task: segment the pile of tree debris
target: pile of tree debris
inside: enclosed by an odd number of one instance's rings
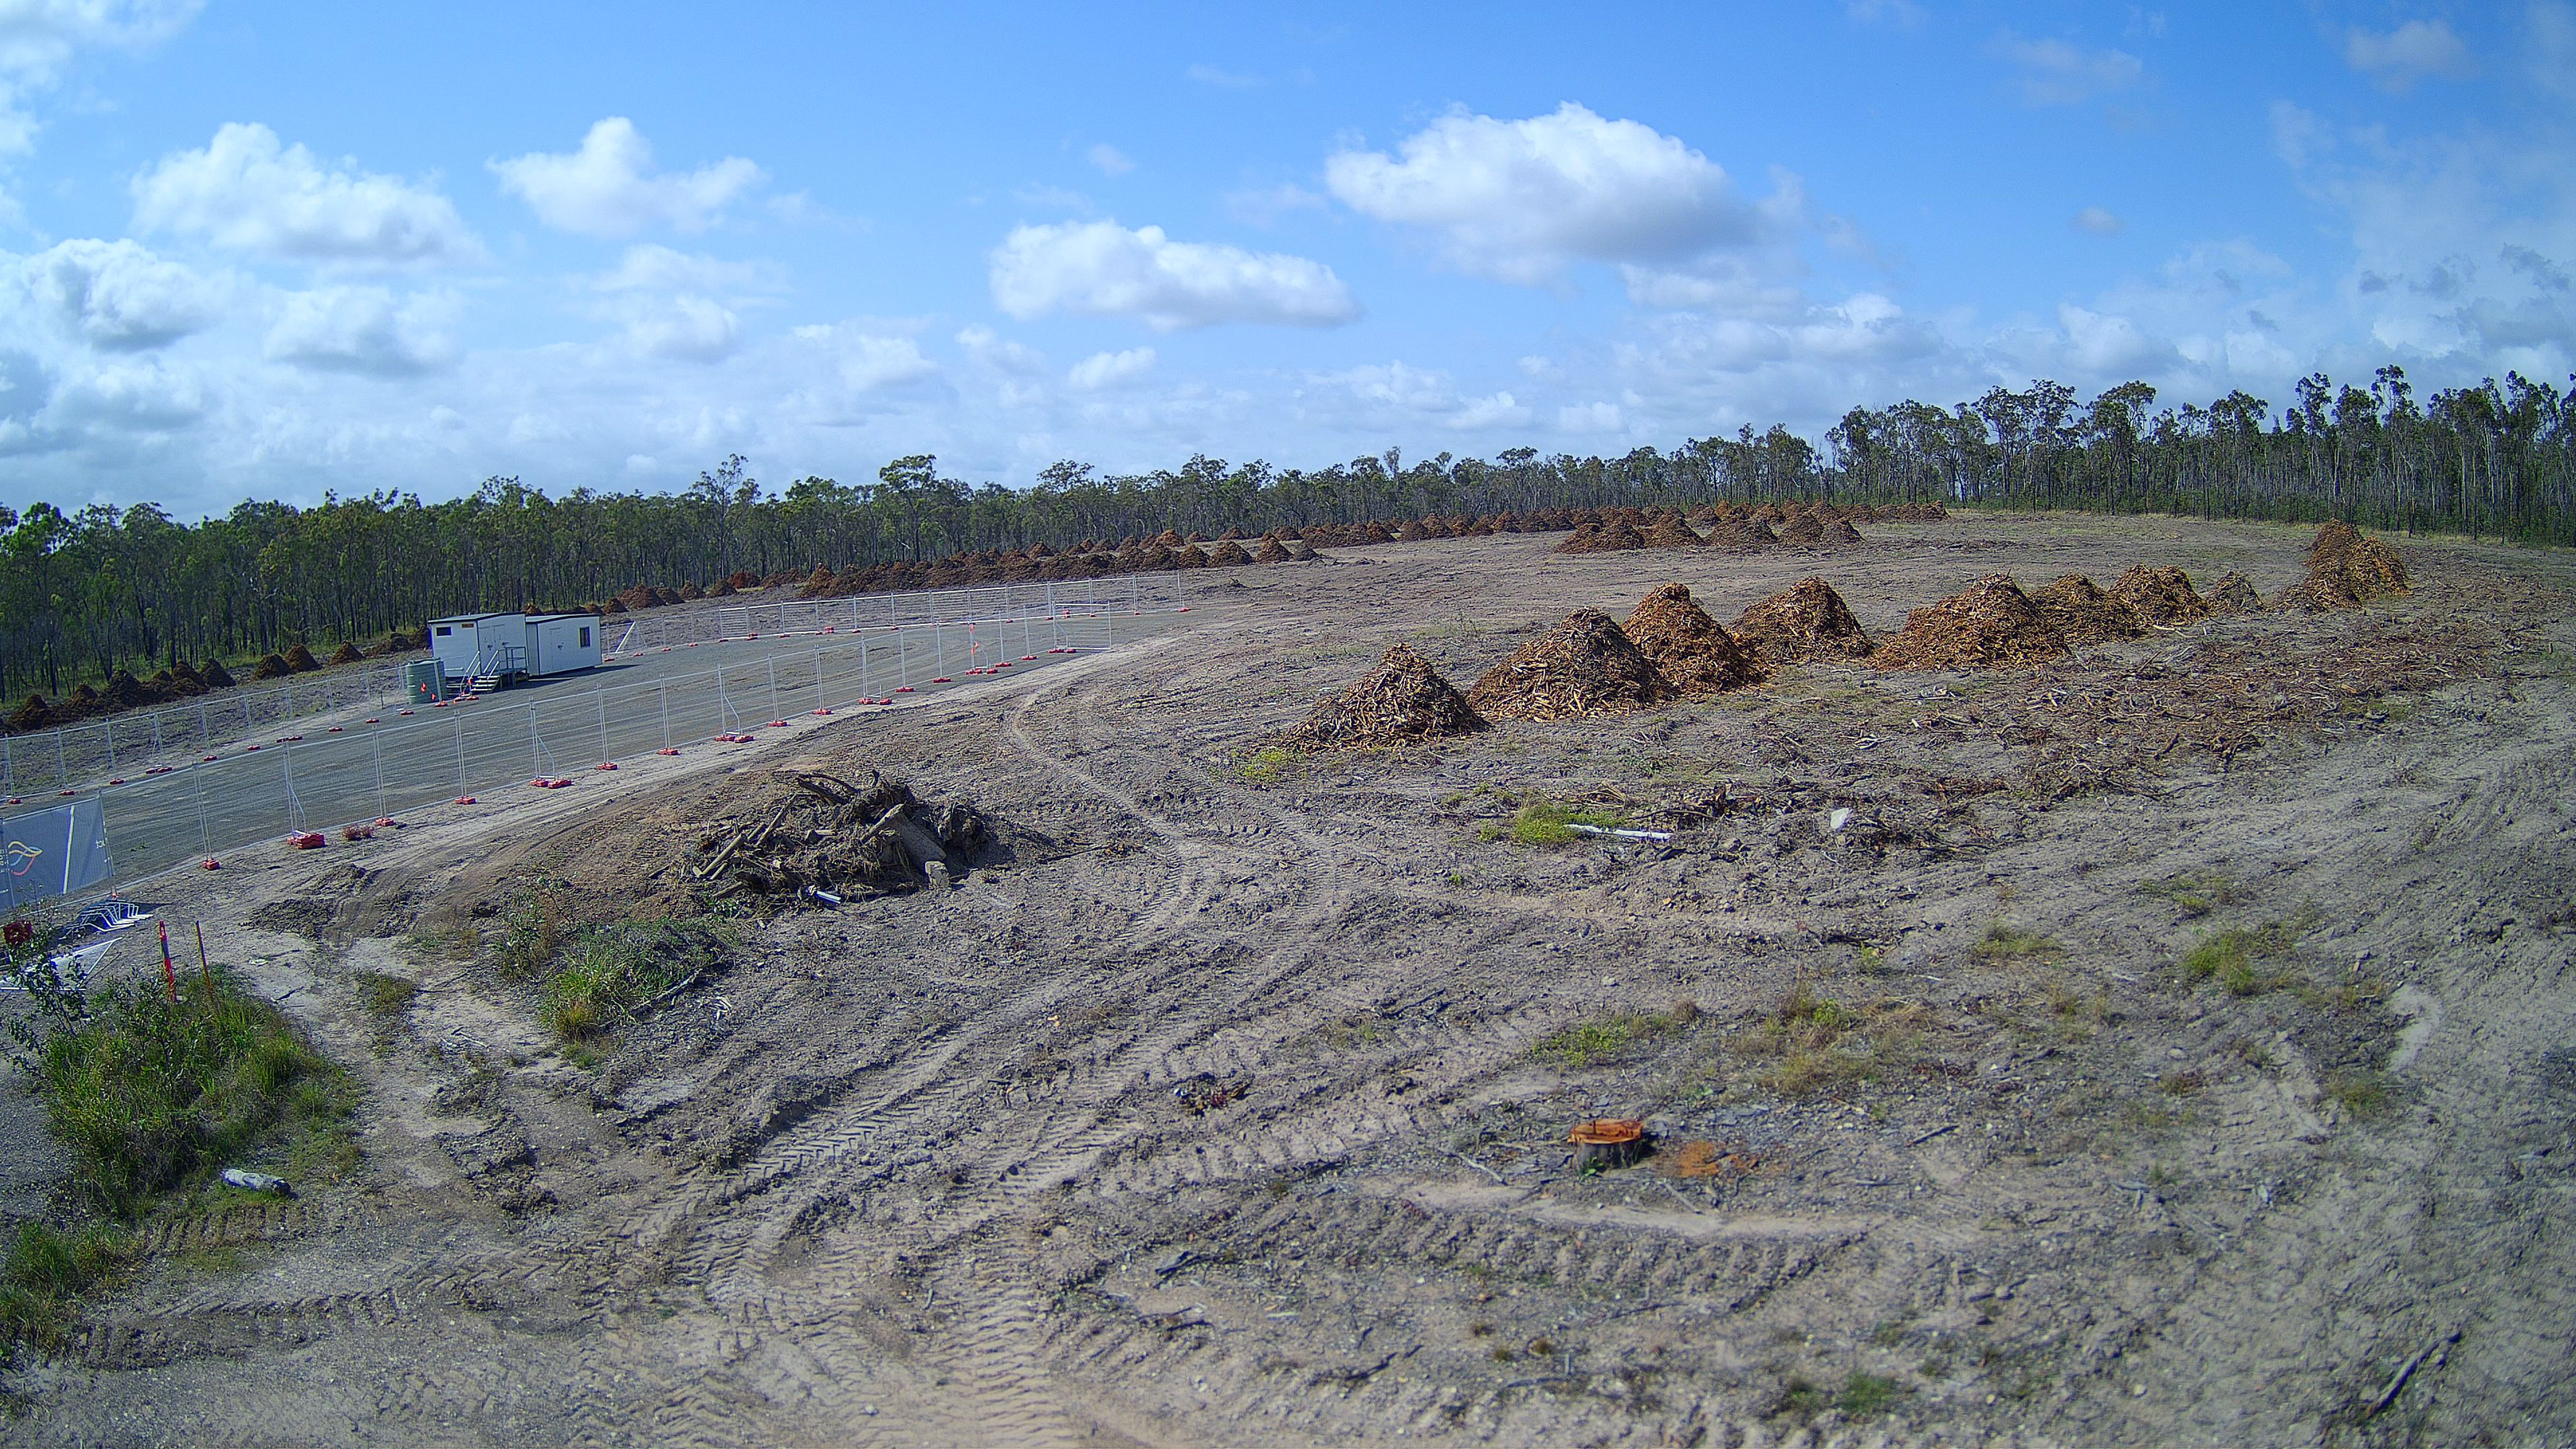
[[[856,897],[904,893],[960,877],[972,866],[1007,851],[1003,828],[970,806],[952,803],[943,808],[920,800],[906,784],[884,780],[873,771],[865,787],[820,771],[782,775],[779,789],[735,824],[700,839],[690,873],[695,881],[714,886],[712,896],[802,897],[828,905]]]

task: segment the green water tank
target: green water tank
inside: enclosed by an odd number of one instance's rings
[[[434,703],[442,698],[444,683],[443,669],[435,659],[408,662],[403,670],[406,698],[415,703]]]

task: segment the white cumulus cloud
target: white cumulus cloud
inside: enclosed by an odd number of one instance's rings
[[[1025,319],[1059,312],[1140,318],[1153,328],[1165,331],[1232,322],[1330,326],[1352,321],[1361,311],[1349,289],[1327,266],[1309,259],[1274,253],[1254,253],[1227,245],[1174,242],[1158,226],[1129,230],[1113,221],[1016,227],[991,256],[989,279],[995,302],[1006,314]]]
[[[800,326],[793,335],[803,362],[818,366],[822,375],[788,396],[785,406],[787,415],[818,427],[858,426],[891,406],[889,394],[936,377],[938,369],[911,338],[881,334],[854,324]]]
[[[1634,121],[1605,119],[1579,104],[1567,103],[1551,114],[1511,121],[1459,112],[1400,142],[1397,155],[1349,149],[1327,158],[1325,176],[1332,195],[1363,216],[1431,233],[1450,262],[1463,270],[1521,284],[1551,283],[1571,261],[1670,262],[1758,235],[1760,216],[1736,191],[1723,168],[1679,140]]]
[[[484,249],[448,200],[430,187],[356,170],[326,168],[302,145],[285,146],[265,124],[226,123],[205,148],[170,155],[133,182],[137,229],[202,237],[221,247],[283,259],[381,264],[454,263],[481,260]]]
[[[68,334],[101,351],[132,351],[159,347],[206,328],[222,309],[224,283],[157,256],[132,240],[81,239],[62,242],[19,263],[20,278],[34,309]]]
[[[1098,143],[1089,148],[1085,156],[1090,163],[1106,175],[1113,176],[1121,175],[1135,168],[1135,162],[1117,148],[1106,143]]]
[[[1992,50],[2020,71],[2015,86],[2025,103],[2042,107],[2080,104],[2095,97],[2127,90],[2139,84],[2145,75],[2144,65],[2136,56],[2116,49],[2091,50],[2059,39],[2026,39],[2006,30],[1994,39]]]
[[[2110,236],[2118,234],[2126,227],[2123,219],[2104,208],[2097,206],[2088,206],[2079,211],[2072,220],[2072,224],[2078,229],[2096,236]]]
[[[341,372],[393,378],[419,375],[452,366],[461,352],[450,326],[455,308],[454,298],[437,293],[398,297],[390,289],[374,286],[338,286],[288,294],[264,341],[264,354],[270,359],[317,371]]]
[[[65,64],[81,48],[140,47],[162,40],[185,26],[200,7],[201,0],[0,0],[0,155],[29,150],[37,124],[22,106],[25,92],[52,84]]]
[[[663,226],[688,233],[704,230],[720,221],[728,208],[767,179],[759,166],[745,158],[731,157],[690,173],[655,172],[651,147],[628,117],[608,117],[592,125],[578,150],[569,154],[537,153],[489,163],[505,192],[519,196],[550,226],[579,234],[616,238]]]
[[[2468,48],[2445,20],[2410,20],[2385,35],[2356,27],[2347,34],[2344,52],[2347,62],[2389,92],[2404,93],[2425,77],[2462,78],[2475,69]]]
[[[1042,354],[1024,344],[1002,337],[991,328],[978,324],[970,324],[955,335],[955,340],[971,359],[983,366],[1015,376],[1032,376],[1045,371],[1047,364]]]
[[[1140,379],[1152,371],[1157,361],[1155,350],[1149,346],[1119,351],[1097,353],[1076,364],[1068,373],[1068,382],[1077,389],[1095,391],[1118,386]]]

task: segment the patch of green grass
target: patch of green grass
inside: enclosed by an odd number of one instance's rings
[[[2323,1084],[2326,1095],[2356,1119],[2374,1118],[2386,1112],[2390,1105],[2390,1089],[2386,1075],[2376,1070],[2358,1068],[2332,1071]]]
[[[2170,901],[2187,918],[2205,915],[2217,905],[2238,903],[2242,898],[2231,877],[2217,871],[2202,870],[2178,872],[2158,880],[2140,883],[2138,893]]]
[[[418,992],[418,984],[409,979],[375,971],[359,971],[354,978],[361,1005],[372,1015],[383,1017],[398,1016],[407,1010]]]
[[[1834,1406],[1847,1416],[1857,1419],[1877,1417],[1891,1411],[1906,1393],[1904,1387],[1892,1379],[1857,1371],[1848,1376]]]
[[[477,944],[477,935],[471,927],[459,925],[443,928],[417,928],[403,938],[402,946],[415,954],[436,959],[465,959],[472,955]]]
[[[576,938],[562,965],[546,978],[541,1018],[567,1046],[593,1048],[635,1010],[721,963],[731,939],[719,922],[706,917],[590,928]]]
[[[112,984],[89,994],[83,1015],[20,1033],[21,1059],[54,1133],[72,1155],[74,1184],[84,1198],[110,1215],[131,1220],[156,1196],[282,1143],[292,1161],[328,1171],[355,1156],[343,1122],[354,1104],[355,1088],[271,1004],[239,988],[220,971],[169,999],[158,980]]]
[[[1914,1059],[1920,1052],[1924,1031],[1937,1020],[1928,1006],[1886,997],[1857,1007],[1817,995],[1802,981],[1760,1024],[1739,1035],[1734,1043],[1745,1055],[1772,1059],[1774,1064],[1754,1078],[1759,1084],[1785,1096],[1796,1096],[1880,1077]]]
[[[0,1357],[21,1341],[48,1352],[58,1349],[75,1317],[77,1296],[112,1278],[135,1254],[136,1247],[129,1235],[97,1223],[68,1235],[38,1220],[23,1221],[0,1270]]]
[[[2300,984],[2296,972],[2273,965],[2289,955],[2309,921],[2304,914],[2299,920],[2271,922],[2257,927],[2230,927],[2205,937],[2183,956],[2180,967],[2187,979],[2194,983],[2214,979],[2234,996],[2249,997]]]
[[[1616,828],[1625,824],[1625,816],[1616,811],[1578,810],[1558,802],[1532,799],[1516,812],[1508,829],[1509,837],[1519,844],[1545,848],[1561,846],[1583,837],[1570,827],[1580,825],[1602,828]]]
[[[1241,757],[1236,764],[1236,772],[1245,782],[1266,783],[1278,780],[1293,762],[1296,757],[1285,748],[1273,746],[1253,751]]]
[[[519,981],[534,980],[544,975],[574,933],[570,901],[558,882],[540,879],[513,899],[503,914],[503,932],[495,955],[495,967],[504,980]]]
[[[1662,1014],[1617,1013],[1577,1023],[1542,1040],[1533,1047],[1533,1055],[1554,1059],[1568,1069],[1580,1069],[1594,1063],[1615,1058],[1637,1043],[1678,1030],[1699,1018],[1697,1003],[1684,999]]]
[[[1801,1376],[1792,1375],[1785,1383],[1774,1413],[1807,1417],[1822,1411],[1830,1401],[1827,1392]]]
[[[2012,960],[2063,955],[2066,948],[2061,943],[2045,935],[2028,931],[2000,919],[1991,923],[1982,937],[1971,949],[1974,955],[1987,960]]]

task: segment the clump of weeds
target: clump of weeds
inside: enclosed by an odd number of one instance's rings
[[[1541,1040],[1532,1049],[1535,1056],[1554,1060],[1571,1070],[1618,1057],[1638,1043],[1682,1029],[1698,1019],[1701,1013],[1695,1002],[1684,997],[1662,1013],[1614,1013],[1579,1022]]]
[[[2137,886],[2139,893],[2169,901],[2187,918],[2205,915],[2218,905],[2238,903],[2242,898],[2231,878],[2213,869],[2180,872]]]
[[[1771,1060],[1772,1065],[1755,1077],[1761,1085],[1788,1097],[1881,1077],[1919,1056],[1924,1032],[1938,1020],[1929,1006],[1886,997],[1857,1007],[1818,995],[1803,980],[1760,1023],[1737,1036],[1736,1049],[1745,1056]]]
[[[2297,942],[2314,921],[2313,912],[2303,912],[2297,917],[2253,927],[2229,927],[2206,936],[2181,958],[2180,969],[2192,984],[2214,979],[2233,996],[2250,997],[2300,984],[2298,973],[2281,963],[2289,957]]]
[[[1561,847],[1582,838],[1583,833],[1572,827],[1584,826],[1602,829],[1616,828],[1625,824],[1625,817],[1620,812],[1605,810],[1579,810],[1562,802],[1532,798],[1521,806],[1507,826],[1496,829],[1487,835],[1488,839],[1506,837],[1519,844],[1543,848]]]
[[[1990,924],[1983,936],[1971,947],[1972,953],[1981,959],[1999,961],[2062,956],[2066,948],[2053,938],[2017,926],[2001,919]]]

